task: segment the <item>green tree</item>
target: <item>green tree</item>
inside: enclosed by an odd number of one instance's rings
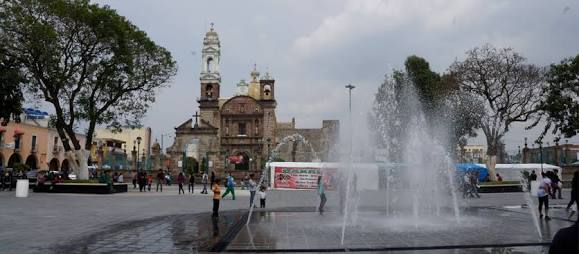
[[[487,167],[492,181],[495,177],[494,170],[500,141],[509,130],[510,126],[516,122],[525,122],[533,118],[538,111],[537,106],[541,97],[543,85],[543,73],[541,68],[531,64],[527,64],[525,58],[510,48],[496,48],[489,44],[467,51],[464,61],[457,61],[451,65],[450,71],[462,89],[481,101],[484,108],[484,114],[480,119],[480,124],[487,141],[487,152],[489,158]]]
[[[202,172],[208,172],[208,164],[207,166],[208,162],[207,159],[204,157],[203,156],[201,163],[200,168]]]
[[[184,164],[185,166],[184,171],[189,175],[193,174],[194,173],[198,173],[199,171],[199,164],[195,158],[191,157],[186,157],[185,160]]]
[[[149,39],[146,34],[107,6],[103,7],[85,0],[56,0],[52,1],[14,0],[0,2],[0,41],[5,42],[5,47],[8,55],[16,60],[27,80],[26,91],[44,100],[53,106],[56,117],[56,128],[72,167],[77,172],[80,179],[88,179],[87,161],[92,142],[93,134],[97,125],[105,125],[112,128],[123,126],[137,127],[154,98],[158,89],[166,86],[167,81],[176,73],[176,66],[169,52]],[[85,145],[81,144],[73,127],[79,122],[84,122],[87,127]]]
[[[406,58],[404,71],[395,70],[391,76],[387,76],[384,82],[379,88],[374,100],[373,110],[369,118],[370,126],[376,126],[375,139],[379,148],[383,148],[389,151],[389,161],[401,161],[402,141],[398,138],[404,136],[410,122],[411,111],[416,107],[412,105],[417,103],[412,100],[418,99],[419,103],[430,126],[429,131],[436,137],[442,136],[449,138],[444,143],[448,143],[448,151],[454,155],[458,144],[464,146],[467,138],[476,135],[475,129],[479,128],[478,121],[482,113],[482,109],[476,99],[464,92],[459,90],[455,78],[449,74],[441,75],[431,70],[428,62],[423,58],[414,55]]]
[[[548,84],[545,94],[537,108],[540,112],[540,116],[530,127],[536,126],[542,119],[546,120],[546,125],[538,140],[542,139],[547,132],[552,128],[552,134],[559,136],[563,136],[567,138],[573,137],[579,133],[579,55],[573,57],[564,59],[558,64],[552,64],[549,69],[546,76]]]
[[[17,63],[14,58],[11,57],[6,54],[6,50],[0,46],[0,120],[0,124],[6,126],[12,117],[17,121],[20,121],[19,116],[22,112],[22,103],[24,99],[22,92],[21,85],[24,80],[21,74]]]

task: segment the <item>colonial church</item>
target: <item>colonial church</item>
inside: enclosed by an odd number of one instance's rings
[[[278,122],[276,116],[276,82],[268,73],[261,75],[255,67],[251,72],[249,82],[242,80],[237,83],[236,90],[231,98],[221,97],[221,77],[219,67],[221,59],[219,36],[212,26],[209,31],[205,34],[201,58],[202,62],[199,87],[201,95],[198,99],[199,109],[194,116],[175,128],[175,137],[173,145],[167,149],[175,168],[179,166],[185,157],[193,157],[197,162],[207,161],[210,170],[222,175],[226,172],[231,172],[239,178],[249,172],[259,173],[263,168],[271,151],[275,148],[284,137],[297,133],[303,136],[311,145],[298,139],[289,141],[287,145],[281,145],[276,160],[281,161],[311,161],[316,160],[327,161],[335,159],[335,154],[339,133],[339,120],[323,120],[321,129],[297,129],[295,125],[295,119],[285,123]],[[316,154],[311,151],[310,146]]]

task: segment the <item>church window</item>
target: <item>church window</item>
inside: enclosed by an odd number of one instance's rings
[[[241,113],[245,112],[245,105],[244,104],[240,104],[240,112],[243,112]]]
[[[244,123],[238,123],[238,131],[239,135],[243,135],[243,136],[247,135],[246,130],[246,124]]]
[[[207,63],[206,68],[209,73],[211,73],[212,69],[212,65],[213,59],[214,58],[210,57],[207,59]]]
[[[211,84],[207,84],[205,88],[205,94],[207,98],[212,98],[213,91],[212,90],[213,88]]]
[[[255,122],[255,135],[258,136],[259,134],[259,119],[256,119]]]
[[[271,86],[269,85],[265,85],[264,88],[264,94],[267,96],[269,96],[271,92]]]

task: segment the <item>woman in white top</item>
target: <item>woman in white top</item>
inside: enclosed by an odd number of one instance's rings
[[[551,180],[547,177],[545,173],[543,172],[542,174],[541,172],[542,178],[537,194],[539,200],[539,204],[538,208],[539,210],[540,218],[543,218],[542,207],[545,206],[545,220],[550,220],[550,218],[548,215],[549,206],[548,202],[548,198],[551,192]]]

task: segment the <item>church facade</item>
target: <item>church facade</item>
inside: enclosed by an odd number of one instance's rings
[[[292,140],[286,145],[281,145],[276,160],[281,161],[306,161],[319,160],[326,161],[331,160],[335,152],[339,134],[339,120],[324,120],[320,129],[296,129],[294,119],[289,123],[281,123],[277,121],[276,114],[277,104],[275,94],[275,80],[267,73],[262,76],[255,67],[251,72],[249,82],[242,80],[237,84],[235,93],[231,98],[221,97],[221,77],[219,67],[221,56],[221,47],[217,32],[211,27],[204,37],[201,59],[202,63],[199,86],[200,96],[197,101],[199,105],[199,109],[194,116],[175,128],[175,138],[172,146],[167,149],[174,167],[181,167],[185,158],[192,157],[198,162],[206,161],[207,166],[218,175],[223,176],[226,172],[230,172],[239,178],[250,172],[259,174],[263,168],[270,154],[284,137],[297,133],[303,136],[311,144],[307,144],[300,140]],[[309,146],[317,153],[312,155],[312,150]]]

